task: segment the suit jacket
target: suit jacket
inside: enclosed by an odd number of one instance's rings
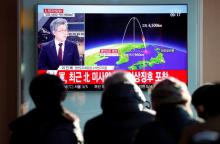
[[[44,44],[43,44],[39,55],[38,64],[38,69],[43,70],[57,70],[59,66],[58,58],[55,45],[55,41],[53,40],[48,42]],[[78,65],[80,64],[79,55],[78,49],[76,44],[68,40],[65,41],[64,53],[63,58],[62,65]]]

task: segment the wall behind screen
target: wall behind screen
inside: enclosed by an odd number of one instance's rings
[[[21,91],[21,95],[20,99],[22,104],[21,107],[24,108],[22,113],[28,111],[35,106],[32,102],[29,97],[28,88],[30,81],[36,73],[36,62],[37,58],[36,49],[36,32],[35,34],[36,24],[35,20],[36,13],[35,9],[37,4],[188,4],[188,85],[191,92],[199,85],[200,79],[200,53],[199,46],[200,42],[199,31],[200,28],[198,24],[200,23],[199,20],[200,16],[199,14],[200,0],[141,0],[137,1],[115,0],[86,0],[82,1],[62,0],[47,0],[46,2],[42,0],[33,0],[31,1],[23,1],[21,8],[22,20],[21,22],[23,25],[22,29],[20,29],[21,33],[20,37],[22,41],[21,42],[21,69],[22,81],[21,85],[23,89]],[[101,112],[100,105],[100,100],[101,92],[69,92],[67,98],[63,103],[66,107],[72,111],[77,113],[81,119],[81,126],[83,127],[85,122],[90,118],[96,115]]]

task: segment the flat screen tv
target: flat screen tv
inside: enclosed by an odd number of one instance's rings
[[[187,5],[97,5],[51,5],[39,4],[37,7],[37,37],[38,65],[38,73],[48,73],[57,75],[63,80],[65,85],[68,90],[102,90],[104,79],[112,73],[116,71],[129,71],[135,76],[137,84],[143,89],[147,89],[154,83],[166,77],[172,76],[177,78],[188,84],[188,64],[187,59],[188,55],[187,44]],[[63,48],[61,58],[59,54],[59,48],[56,35],[64,36],[64,43],[61,47]],[[56,25],[54,21],[63,19],[67,22],[66,27],[60,27],[59,23]],[[66,59],[76,60],[76,63],[65,63]],[[56,67],[50,67],[55,63]],[[66,41],[71,42],[66,44]],[[67,51],[67,46],[70,47]],[[55,25],[53,28],[51,25]]]

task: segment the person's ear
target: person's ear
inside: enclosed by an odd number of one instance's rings
[[[196,108],[199,113],[204,113],[204,106],[202,105],[198,105]]]
[[[61,96],[60,101],[64,101],[66,97],[65,91]]]
[[[55,35],[55,31],[52,31],[52,34]]]

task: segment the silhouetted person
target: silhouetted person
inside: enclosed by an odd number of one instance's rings
[[[141,128],[139,132],[135,141],[135,144],[173,144],[178,143],[181,136],[183,130],[186,126],[197,123],[197,121],[193,120],[191,116],[192,112],[190,106],[191,101],[191,97],[189,93],[186,85],[182,82],[172,77],[163,80],[158,83],[155,84],[150,92],[150,96],[151,94],[153,108],[156,112],[156,118],[154,122],[147,124]]]
[[[143,125],[153,120],[154,116],[153,112],[148,109],[145,110],[144,106],[145,98],[142,92],[139,87],[135,84],[135,80],[134,76],[129,73],[123,72],[116,72],[105,80],[104,85],[104,90],[102,95],[101,106],[103,113],[92,119],[88,121],[85,126],[84,133],[85,144],[130,144],[132,143],[139,128]]]
[[[198,116],[204,119],[205,119],[209,116],[207,114],[210,112],[206,112],[207,110],[205,112],[204,104],[207,102],[205,102],[207,99],[209,95],[208,89],[212,87],[211,86],[214,84],[206,84],[201,86],[197,89],[196,89],[192,95],[192,103],[194,106],[198,114]]]
[[[194,96],[196,96],[194,102],[194,104],[201,106],[199,107],[201,108],[197,109],[199,114],[204,118],[205,122],[205,123],[200,124],[188,127],[186,129],[182,138],[181,143],[182,144],[189,144],[187,143],[194,144],[219,144],[220,142],[220,103],[219,98],[220,84],[218,83],[219,84],[215,84],[205,85],[200,87],[194,92]]]
[[[61,107],[61,102],[65,97],[65,89],[61,80],[57,76],[45,74],[41,75],[35,77],[31,82],[29,89],[30,94],[32,99],[36,106],[35,108],[23,116],[20,117],[9,125],[10,129],[12,132],[10,143],[13,144],[76,144],[80,139],[80,135],[79,118],[75,114],[68,112]]]

